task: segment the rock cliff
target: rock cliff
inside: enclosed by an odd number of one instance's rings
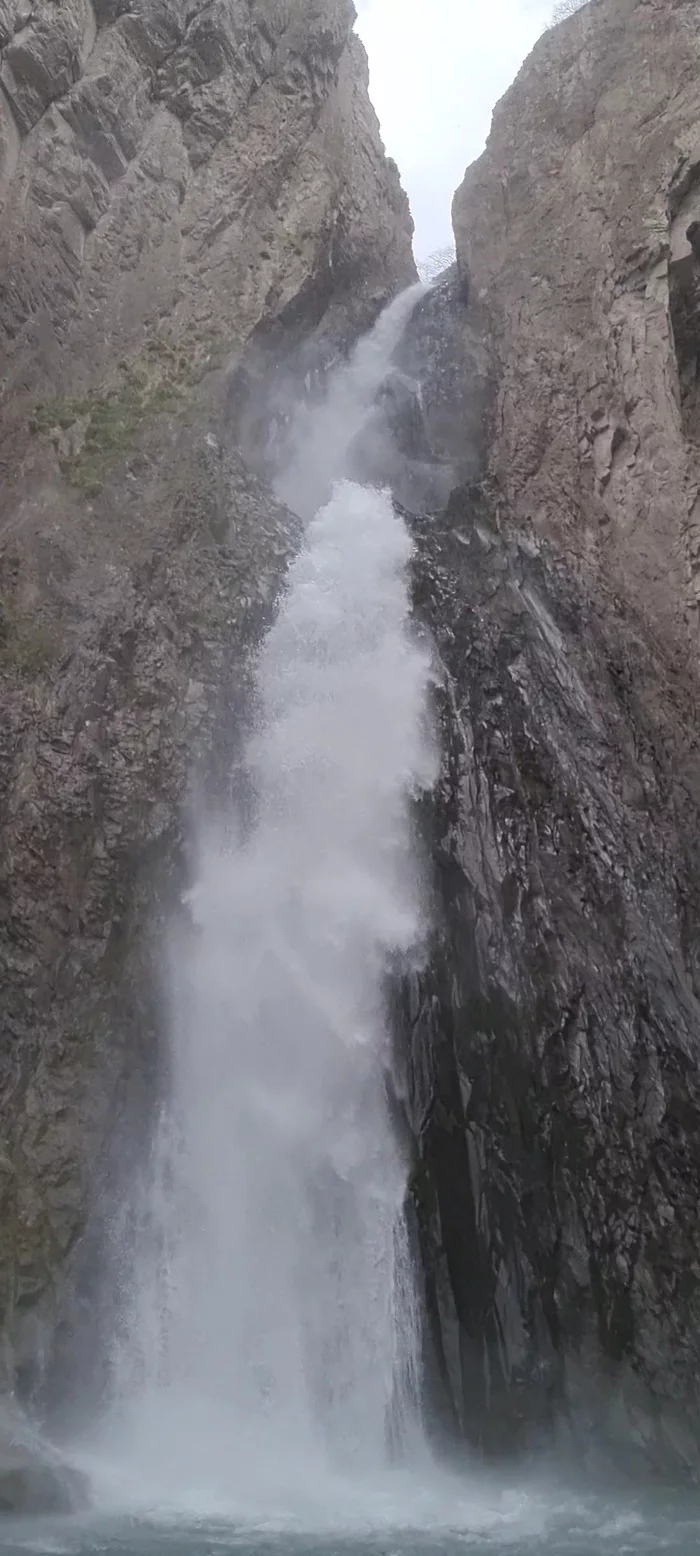
[[[443,777],[425,825],[435,867],[437,942],[430,966],[405,992],[396,1025],[405,1045],[408,1110],[418,1150],[413,1189],[434,1355],[443,1383],[433,1403],[472,1442],[502,1450],[564,1421],[621,1455],[641,1450],[656,1466],[700,1469],[698,1324],[700,1292],[700,903],[696,509],[700,481],[696,418],[698,263],[685,232],[700,211],[698,9],[686,0],[595,0],[542,39],[495,113],[490,141],[455,199],[458,272],[441,283],[411,334],[425,343],[421,385],[422,439],[441,468],[451,459],[455,486],[443,515],[417,524],[416,605],[432,628],[442,662]],[[461,375],[445,359],[444,340],[461,341]]]
[[[458,263],[417,310],[352,462],[354,473],[391,484],[416,534],[415,606],[437,645],[443,774],[420,819],[433,863],[434,941],[428,964],[395,992],[398,1098],[415,1144],[411,1191],[426,1317],[430,1407],[451,1435],[499,1452],[568,1423],[621,1453],[640,1450],[657,1466],[700,1469],[700,756],[697,733],[700,284],[693,221],[700,218],[700,80],[695,0],[593,0],[542,39],[495,115],[490,142],[454,202]],[[215,798],[226,786],[246,684],[246,649],[269,614],[298,527],[269,489],[292,406],[413,274],[408,211],[368,102],[365,63],[345,0],[215,0],[205,5],[0,1],[0,469],[3,475],[0,562],[0,1015],[0,1321],[5,1342],[2,1378],[32,1392],[51,1313],[53,1378],[72,1366],[89,1325],[80,1282],[94,1255],[83,1238],[95,1192],[110,1174],[116,1128],[121,1160],[143,1139],[158,1051],[158,958],[161,923],[183,880],[190,775]]]
[[[372,321],[383,301],[414,277],[410,217],[395,167],[384,157],[350,0],[148,0],[136,7],[127,0],[2,0],[0,7],[0,925],[0,1323],[5,1342],[3,1378],[30,1392],[38,1380],[47,1316],[56,1309],[56,1280],[85,1228],[96,1187],[105,1182],[115,1127],[140,1137],[157,1050],[159,924],[183,876],[183,814],[192,774],[215,790],[218,780],[212,732],[241,694],[243,651],[269,609],[294,537],[293,520],[245,469],[225,435],[226,383],[247,348],[282,329],[317,338],[319,360],[339,351]],[[89,1316],[60,1308],[66,1349]]]
[[[684,307],[696,269],[685,232],[700,212],[700,163],[697,17],[690,0],[593,0],[567,21],[546,33],[494,115],[488,147],[454,198],[454,221],[460,272],[469,294],[488,308],[499,370],[491,469],[515,519],[556,542],[575,562],[637,605],[667,653],[677,651],[682,662],[698,626],[697,595],[700,560],[697,504],[700,484],[694,366],[697,356],[697,325]]]

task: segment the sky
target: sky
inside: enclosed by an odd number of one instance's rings
[[[468,165],[481,153],[488,133],[491,112],[552,15],[554,0],[356,0],[359,29],[370,59],[370,88],[387,150],[398,163],[410,200],[416,227],[415,250],[418,263],[452,241],[450,214],[452,197]]]

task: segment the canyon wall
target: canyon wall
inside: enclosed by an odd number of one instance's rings
[[[5,1341],[3,1380],[29,1394],[39,1385],[47,1333],[58,1355],[89,1329],[92,1300],[73,1279],[70,1313],[59,1274],[80,1259],[92,1207],[111,1171],[116,1128],[122,1160],[133,1160],[146,1129],[150,1084],[157,1066],[163,921],[186,875],[185,836],[193,783],[214,793],[228,780],[212,732],[234,726],[242,701],[244,652],[270,610],[296,535],[294,521],[247,471],[226,436],[227,384],[247,346],[280,330],[317,339],[320,360],[339,354],[371,322],[386,299],[414,278],[410,216],[395,167],[384,155],[350,0],[212,0],[208,3],[112,0],[4,0],[0,8],[0,890],[0,1324]]]
[[[353,453],[353,474],[391,483],[416,535],[415,608],[436,643],[443,768],[436,795],[419,818],[432,865],[434,938],[429,962],[396,992],[397,1099],[414,1139],[411,1195],[426,1319],[430,1409],[453,1439],[501,1452],[563,1428],[671,1469],[699,1469],[700,763],[697,732],[700,266],[687,231],[700,216],[700,53],[694,0],[595,0],[542,38],[495,114],[490,142],[454,201],[458,264],[419,306],[380,397],[378,418]],[[245,702],[247,649],[269,617],[299,526],[269,489],[293,401],[315,391],[389,297],[414,278],[410,215],[369,105],[366,65],[345,0],[214,0],[206,5],[0,2],[0,701],[0,1115],[0,1303],[4,1382],[29,1395],[39,1384],[47,1332],[54,1378],[67,1378],[90,1322],[90,1211],[119,1159],[138,1155],[158,1066],[162,928],[187,875],[187,806],[225,794]]]
[[[700,212],[700,85],[696,6],[686,0],[595,0],[541,39],[494,115],[489,144],[455,198],[458,270],[439,285],[412,334],[422,337],[424,432],[441,467],[449,455],[458,474],[446,511],[418,525],[417,607],[431,625],[445,673],[440,709],[445,755],[437,801],[424,821],[435,868],[437,942],[430,969],[405,992],[400,1028],[409,1031],[407,1089],[418,1158],[413,1185],[434,1349],[444,1385],[434,1403],[472,1443],[503,1450],[564,1422],[587,1447],[590,1426],[603,1453],[643,1453],[657,1466],[698,1470],[700,1240],[695,1209],[700,1191],[700,752],[698,744],[697,502],[698,260],[685,233]],[[461,340],[462,376],[445,362],[444,340]]]

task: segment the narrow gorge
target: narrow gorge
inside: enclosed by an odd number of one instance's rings
[[[417,286],[409,205],[381,142],[351,0],[0,0],[0,1392],[0,1512],[83,1505],[186,1508],[189,1520],[275,1521],[288,1532],[420,1530],[411,1551],[453,1550],[457,1531],[480,1551],[693,1550],[700,1457],[700,747],[698,735],[700,515],[700,8],[696,0],[591,0],[544,34],[495,111],[487,146],[454,198],[455,263],[427,287]],[[655,1489],[654,1513],[629,1513],[630,1488]],[[623,1483],[618,1523],[602,1490]]]

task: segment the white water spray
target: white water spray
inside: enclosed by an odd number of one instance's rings
[[[256,814],[247,834],[202,828],[198,880],[191,897],[192,928],[175,976],[171,1093],[163,1117],[144,1206],[125,1333],[116,1360],[117,1401],[110,1425],[153,1490],[167,1483],[175,1501],[184,1486],[258,1504],[316,1488],[324,1477],[375,1475],[416,1423],[417,1326],[403,1206],[407,1168],[389,1125],[385,1081],[389,1060],[383,987],[391,958],[414,952],[422,933],[420,889],[410,810],[412,797],[435,780],[435,758],[426,715],[429,655],[411,630],[407,572],[412,543],[388,495],[342,482],[308,525],[304,546],[291,567],[281,608],[257,659],[257,726],[246,755]],[[365,414],[411,306],[404,296],[359,350],[320,410],[323,450],[337,461]],[[306,470],[306,491],[327,480],[328,464]],[[305,444],[308,459],[316,437],[308,421]],[[301,508],[302,463],[294,474]]]
[[[258,659],[258,728],[247,755],[257,809],[252,829],[202,828],[189,936],[174,970],[171,1080],[142,1201],[124,1208],[141,1219],[123,1333],[115,1351],[115,1400],[100,1438],[71,1457],[93,1475],[97,1522],[12,1530],[3,1522],[3,1551],[161,1551],[172,1533],[177,1551],[270,1552],[280,1531],[286,1552],[332,1548],[407,1553],[472,1549],[507,1552],[608,1552],[698,1548],[696,1509],[678,1524],[676,1492],[672,1511],[567,1488],[559,1465],[503,1483],[503,1472],[452,1475],[419,1452],[390,1474],[391,1439],[415,1429],[416,1322],[402,1205],[406,1167],[391,1136],[383,1095],[387,1049],[382,992],[387,960],[421,940],[421,902],[409,812],[410,795],[434,779],[434,761],[424,722],[429,662],[410,630],[406,573],[411,544],[387,496],[343,483],[310,524],[278,617]],[[301,513],[342,469],[411,304],[406,297],[393,305],[328,396],[319,421],[300,419],[307,456],[292,471]],[[66,1467],[23,1423],[3,1420],[4,1430],[39,1463]]]
[[[347,474],[347,459],[353,444],[373,416],[376,397],[387,375],[393,354],[417,305],[428,289],[423,283],[417,283],[398,296],[385,310],[372,331],[358,342],[347,364],[332,374],[321,403],[299,405],[293,418],[289,443],[290,456],[276,483],[277,495],[294,511],[309,519],[328,500],[333,483]]]

